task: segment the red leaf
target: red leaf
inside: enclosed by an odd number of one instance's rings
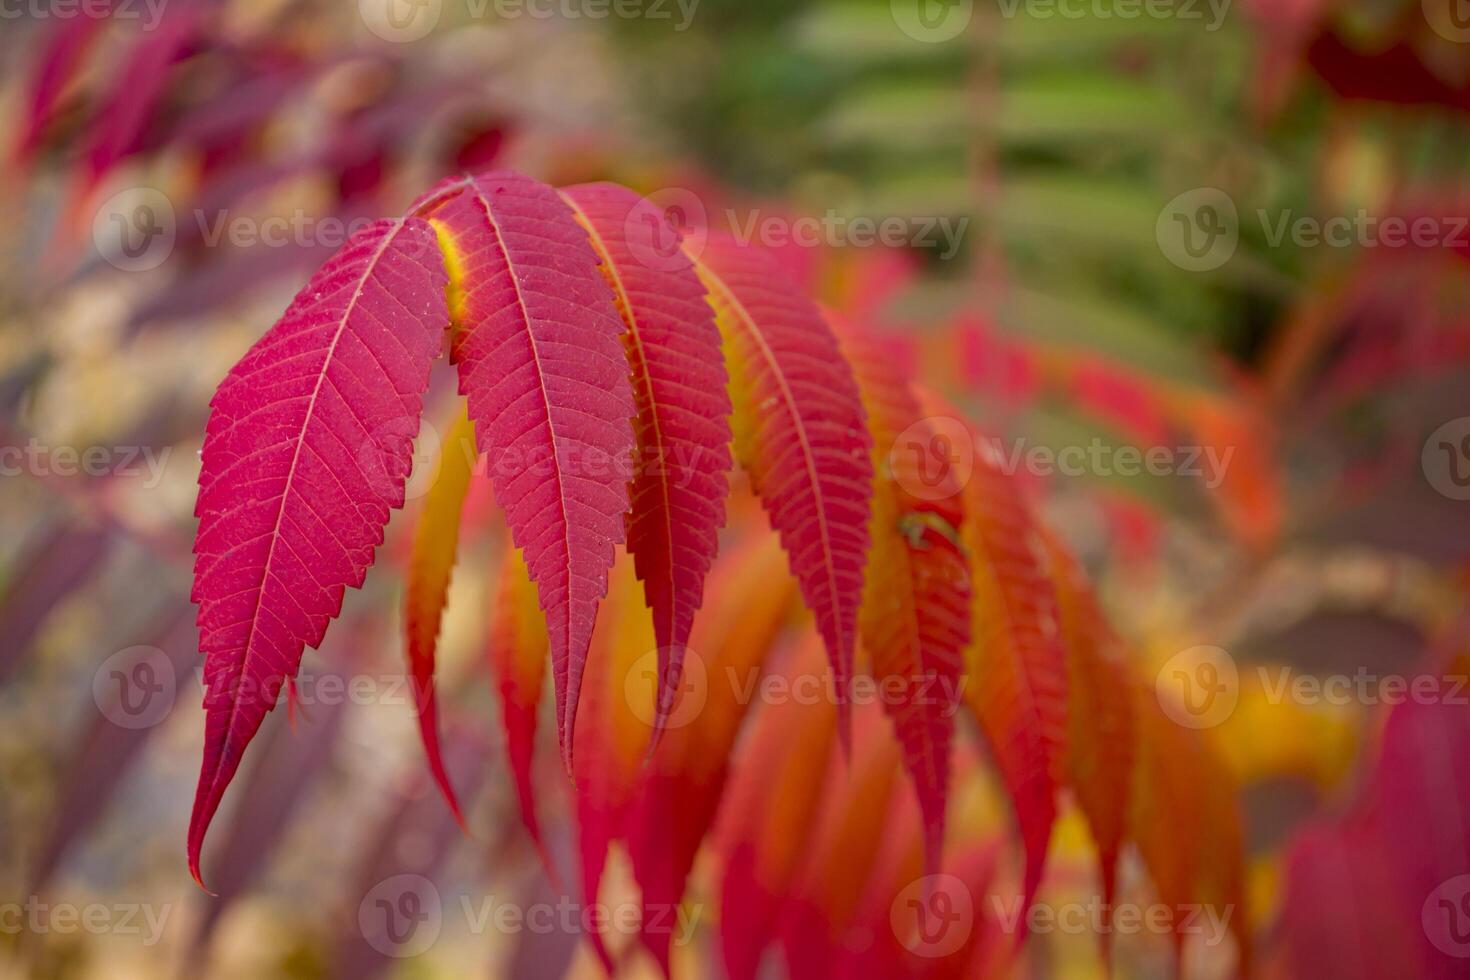
[[[677,701],[669,730],[650,759],[637,803],[627,824],[628,848],[643,898],[643,941],[668,976],[670,969],[671,931],[656,926],[682,899],[695,858],[714,819],[726,784],[731,754],[751,700],[742,696],[744,682],[759,683],[765,660],[796,603],[796,587],[784,565],[784,556],[774,540],[763,536],[718,559],[711,592],[723,598],[695,626],[689,654],[700,669],[686,673],[683,696],[691,702]]]
[[[839,738],[845,746],[850,742],[849,687],[867,548],[872,472],[869,450],[871,445],[855,380],[819,310],[796,289],[768,253],[712,235],[698,264],[724,337],[735,405],[735,451],[778,532],[807,605],[813,610],[832,666],[839,705]]]
[[[329,622],[340,610],[344,589],[361,585],[392,508],[400,507],[429,370],[447,317],[444,276],[431,227],[421,221],[377,222],[358,233],[308,283],[275,326],[234,366],[214,396],[202,452],[194,587],[207,685],[204,758],[188,836],[190,871],[199,880],[199,856],[205,832],[244,751],[288,679],[295,676],[304,645],[318,646]]]
[[[635,193],[612,183],[568,187],[563,193],[590,232],[627,329],[625,338],[638,408],[636,469],[630,492],[632,511],[628,521],[628,546],[653,616],[660,679],[654,739],[662,733],[679,680],[684,652],[724,521],[730,459],[729,400],[720,339],[702,284],[688,259],[676,250],[667,258],[646,240],[651,220],[661,229],[664,215]]]
[[[924,414],[911,388],[873,340],[851,326],[834,321],[845,354],[854,368],[875,440],[872,546],[859,626],[874,678],[901,745],[924,814],[926,867],[937,874],[943,844],[954,712],[958,704],[964,650],[970,639],[970,574],[959,547],[958,532],[963,516],[958,483],[942,470],[940,483],[930,488],[921,469],[935,445],[947,437]]]
[[[1116,890],[1116,867],[1127,830],[1127,818],[1134,750],[1134,727],[1131,680],[1118,638],[1107,622],[1081,566],[1054,534],[1044,533],[1050,574],[1056,590],[1060,629],[1066,657],[1069,705],[1064,773],[1087,820],[1098,850],[1105,916],[1111,908]],[[1106,955],[1112,931],[1106,928],[1099,936]]]
[[[984,733],[1013,804],[1026,855],[1022,922],[1041,880],[1056,809],[1056,792],[1062,771],[1066,718],[1066,668],[1058,631],[1056,597],[1037,554],[1037,525],[1018,485],[982,453],[975,453],[973,472],[965,486],[966,511],[963,538],[970,557],[972,578],[972,639],[966,665],[970,679],[965,696]]]
[[[570,769],[577,699],[598,603],[605,593],[615,545],[623,541],[628,495],[625,465],[632,453],[634,404],[627,362],[620,340],[623,329],[595,254],[567,205],[551,187],[511,172],[492,172],[443,181],[415,205],[439,230],[451,273],[452,311],[457,328],[452,349],[481,450],[487,453],[492,484],[547,614],[563,762]]]

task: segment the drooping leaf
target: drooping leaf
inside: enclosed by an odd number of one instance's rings
[[[1134,749],[1132,683],[1126,663],[1121,659],[1120,640],[1107,621],[1080,564],[1053,532],[1044,533],[1049,573],[1056,591],[1061,635],[1066,657],[1068,709],[1064,774],[1088,822],[1098,850],[1105,915],[1109,915],[1116,889],[1116,866],[1126,834]],[[1105,929],[1099,937],[1107,950],[1111,931]]]
[[[623,835],[628,811],[637,792],[652,731],[656,691],[639,676],[651,667],[646,658],[655,651],[653,625],[646,614],[630,556],[620,551],[611,573],[609,591],[592,638],[579,713],[573,769],[584,902],[596,904],[609,846]],[[600,960],[611,974],[613,962],[599,932],[593,930],[588,935]]]
[[[538,711],[548,655],[548,640],[545,617],[521,556],[515,548],[506,548],[498,578],[488,653],[490,672],[495,681],[500,702],[508,759],[523,822],[549,874],[554,871],[539,828],[534,794],[533,763]]]
[[[563,762],[570,769],[577,700],[588,646],[616,544],[624,540],[623,516],[628,508],[626,465],[632,456],[635,407],[614,299],[598,268],[598,259],[568,206],[551,187],[508,171],[442,181],[415,204],[415,212],[429,218],[439,232],[451,273],[451,312],[456,326],[452,349],[481,451],[487,453],[490,479],[547,615]]]
[[[297,669],[304,645],[316,646],[341,606],[344,588],[360,586],[392,509],[401,506],[430,365],[448,319],[444,291],[446,280],[432,228],[421,220],[379,221],[358,232],[305,286],[279,321],[235,366],[216,391],[202,451],[194,589],[207,684],[204,758],[188,838],[190,868],[197,881],[202,838],[247,745]]]
[[[431,773],[461,827],[465,822],[443,761],[439,737],[435,677],[435,660],[438,635],[457,551],[461,512],[478,454],[474,448],[474,432],[466,411],[461,407],[447,431],[414,536],[405,589],[404,619],[407,643],[407,655],[421,735]]]
[[[654,738],[661,732],[680,678],[683,655],[724,520],[730,458],[729,400],[720,337],[701,282],[675,241],[656,241],[654,235],[677,236],[654,206],[626,188],[606,183],[578,185],[561,191],[592,238],[627,329],[624,336],[638,409],[635,465],[627,542],[653,614],[659,664],[659,699]]]
[[[765,949],[779,931],[779,915],[805,851],[819,806],[834,733],[835,707],[822,697],[810,704],[790,695],[764,704],[733,768],[728,795],[722,806],[715,847],[721,859],[719,942],[725,974],[733,980],[750,980],[757,975]],[[789,650],[780,669],[784,689],[810,684],[820,668],[820,653],[814,642]]]
[[[925,822],[926,862],[932,873],[938,869],[943,844],[953,718],[959,703],[963,653],[970,636],[970,575],[958,543],[963,514],[957,473],[947,465],[931,473],[934,450],[953,435],[942,432],[922,411],[918,399],[877,343],[854,326],[832,320],[857,378],[875,443],[873,452],[874,482],[870,553],[859,626],[875,682],[904,750],[904,759],[918,795]]]
[[[814,781],[825,779],[821,808],[814,822],[803,858],[781,911],[780,937],[790,977],[822,976],[839,957],[874,869],[880,846],[889,831],[886,818],[900,775],[900,747],[877,708],[863,704],[855,709],[855,736],[851,759],[830,759],[826,774],[807,774]],[[791,829],[777,825],[767,831],[782,835]]]
[[[742,694],[762,680],[764,664],[796,603],[796,586],[785,566],[785,557],[773,539],[758,539],[719,559],[713,573],[711,593],[723,598],[695,623],[689,649],[690,662],[667,731],[650,760],[628,828],[628,846],[644,905],[642,940],[668,976],[671,934],[655,925],[682,900],[689,875],[702,842],[715,821],[736,740],[751,702]]]
[[[974,452],[972,472],[965,486],[965,523],[962,537],[970,558],[972,597],[972,640],[965,657],[969,679],[964,696],[986,738],[1012,802],[1026,857],[1022,921],[1040,883],[1056,811],[1056,792],[1061,779],[1066,720],[1066,666],[1058,629],[1056,597],[1042,565],[1035,519],[1018,485],[983,452]]]
[[[867,546],[872,474],[864,412],[854,378],[819,310],[796,289],[770,255],[725,237],[711,235],[697,263],[723,336],[733,401],[736,452],[782,541],[808,607],[812,609],[831,662],[839,708],[839,739],[847,745],[850,681]]]
[[[1211,730],[1180,726],[1165,713],[1152,687],[1134,686],[1134,714],[1137,733],[1132,797],[1128,819],[1130,834],[1164,905],[1177,911],[1200,906],[1222,917],[1229,912],[1229,926],[1237,940],[1242,972],[1247,974],[1250,957],[1244,875],[1244,838],[1235,780],[1214,744]],[[1186,935],[1184,911],[1171,916],[1176,962],[1182,959]]]

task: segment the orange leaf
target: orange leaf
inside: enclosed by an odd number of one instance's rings
[[[498,579],[488,654],[491,675],[495,679],[500,700],[509,765],[514,779],[522,819],[549,874],[555,877],[537,821],[532,772],[538,708],[544,683],[549,647],[545,616],[519,551],[507,547]]]
[[[461,511],[478,454],[474,447],[474,433],[465,408],[462,403],[442,445],[435,472],[415,532],[405,591],[405,625],[408,660],[424,747],[432,776],[462,828],[464,820],[443,762],[439,736],[434,675],[437,639],[457,550]]]
[[[955,470],[942,466],[936,479],[928,466],[932,453],[950,437],[924,415],[914,392],[875,341],[851,325],[831,318],[859,384],[874,441],[874,483],[868,567],[858,625],[877,688],[903,747],[905,763],[912,778],[924,816],[927,867],[937,872],[943,844],[954,714],[958,705],[964,649],[970,640],[970,572],[959,549],[958,530],[964,517]]]

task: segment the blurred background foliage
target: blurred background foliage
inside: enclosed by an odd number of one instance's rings
[[[1124,19],[1102,0],[1075,19],[979,0],[967,31],[945,44],[922,43],[897,30],[888,1],[700,0],[686,31],[663,19],[480,17],[448,0],[434,33],[411,44],[389,44],[366,29],[354,3],[166,1],[160,31],[102,18],[85,33],[36,7],[0,32],[0,127],[8,155],[0,196],[0,444],[39,443],[50,466],[0,480],[0,893],[81,902],[148,901],[176,915],[156,949],[121,935],[0,936],[0,974],[150,976],[182,966],[221,976],[597,975],[595,960],[575,936],[449,932],[424,960],[398,964],[365,944],[354,923],[357,895],[385,874],[425,873],[449,896],[550,896],[500,760],[498,708],[479,674],[501,533],[484,515],[456,576],[440,650],[461,791],[482,787],[466,839],[425,782],[410,701],[385,693],[400,676],[399,576],[385,568],[349,601],[342,628],[306,669],[372,677],[379,695],[337,711],[307,708],[295,729],[277,712],[236,793],[212,905],[188,885],[181,848],[200,735],[188,582],[197,456],[209,392],[333,246],[314,235],[279,248],[208,244],[193,216],[352,218],[396,213],[444,171],[504,164],[554,182],[615,178],[648,193],[694,193],[712,226],[754,215],[968,220],[959,247],[787,249],[791,269],[825,302],[892,333],[916,379],[976,412],[994,434],[1036,445],[1201,445],[1235,453],[1224,481],[1100,474],[1027,480],[1093,574],[1121,632],[1136,641],[1141,676],[1195,642],[1227,647],[1242,666],[1241,703],[1216,740],[1242,790],[1252,910],[1265,970],[1296,976],[1290,899],[1309,906],[1334,887],[1285,870],[1299,835],[1346,811],[1370,773],[1385,715],[1381,705],[1273,702],[1244,668],[1282,665],[1306,674],[1407,673],[1464,649],[1468,505],[1436,490],[1420,456],[1429,433],[1470,413],[1470,247],[1327,247],[1271,238],[1275,221],[1357,214],[1431,216],[1448,228],[1470,211],[1470,47],[1432,29],[1436,1],[1235,0],[1216,31],[1207,5],[1177,4],[1201,15]],[[93,218],[111,195],[139,185],[163,189],[178,216],[177,243],[156,269],[119,270],[93,246]],[[161,725],[129,732],[109,722],[93,694],[99,664],[135,644],[161,649],[179,672],[179,701]],[[1222,190],[1238,211],[1239,247],[1217,269],[1182,270],[1160,240],[1169,202],[1203,187]],[[1092,937],[1046,936],[1016,975],[1102,976]],[[537,768],[555,857],[570,862],[569,800],[548,750]],[[1085,890],[1089,847],[1074,815],[1059,829],[1051,888]],[[960,825],[1006,833],[994,788],[980,777]],[[62,475],[57,447],[108,447],[109,471],[95,477]],[[1166,951],[1141,942],[1118,951],[1120,976],[1166,975]],[[156,480],[121,471],[123,449],[162,461]],[[430,409],[447,426],[453,391],[439,376]],[[397,520],[383,564],[402,566],[404,520]]]

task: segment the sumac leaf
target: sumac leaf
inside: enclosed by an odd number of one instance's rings
[[[194,588],[207,685],[204,758],[188,836],[189,864],[197,881],[203,837],[248,743],[298,667],[304,645],[318,646],[329,622],[340,610],[345,587],[361,585],[392,509],[401,506],[429,370],[447,321],[444,273],[433,230],[423,220],[379,221],[360,231],[309,281],[280,319],[231,370],[215,394],[202,450]]]
[[[598,603],[605,593],[615,545],[623,541],[635,410],[620,320],[586,233],[555,189],[510,171],[445,180],[414,206],[438,229],[451,275],[451,311],[455,326],[452,352],[497,500],[505,511],[514,543],[521,550],[547,616],[563,761],[570,770],[577,699]]]
[[[1041,562],[1038,527],[1018,484],[983,453],[976,452],[971,475],[965,485],[965,520],[962,538],[971,562],[972,634],[966,665],[970,680],[964,695],[986,738],[1013,806],[1025,853],[1023,914],[1033,901],[1042,876],[1056,811],[1056,794],[1061,779],[1066,725],[1066,667],[1059,632],[1055,593]]]
[[[943,845],[954,716],[959,701],[964,651],[971,633],[969,570],[958,543],[963,510],[957,473],[946,468],[931,486],[922,468],[936,445],[948,437],[923,412],[918,398],[878,343],[854,326],[832,318],[846,356],[854,368],[875,442],[873,506],[869,563],[858,626],[874,679],[903,748],[904,762],[914,784],[924,818],[926,866],[937,874]]]
[[[461,827],[465,822],[444,764],[440,744],[435,680],[435,667],[437,640],[457,550],[461,513],[477,458],[473,430],[466,413],[461,409],[446,434],[415,533],[407,576],[404,613],[408,663],[422,739],[431,773]]]
[[[854,378],[819,310],[791,283],[773,257],[758,249],[712,234],[697,262],[724,339],[734,403],[735,450],[782,541],[807,606],[813,611],[831,663],[839,713],[839,740],[848,745],[850,725],[849,690],[867,548],[872,472],[864,413]]]
[[[692,263],[674,246],[660,252],[651,239],[649,222],[663,222],[663,214],[635,193],[616,184],[575,185],[562,191],[590,235],[628,331],[624,334],[637,406],[637,445],[627,543],[653,615],[659,674],[655,740],[663,729],[679,679],[684,652],[724,521],[730,459],[730,406],[719,332]]]

